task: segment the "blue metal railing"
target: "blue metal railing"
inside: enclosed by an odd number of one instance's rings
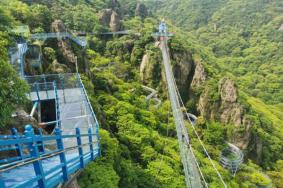
[[[15,129],[12,130],[13,135],[8,137],[5,139],[0,140],[0,151],[4,151],[3,148],[9,148],[17,151],[16,157],[19,159],[9,161],[12,157],[6,158],[8,163],[0,165],[0,188],[12,187],[16,188],[31,187],[52,187],[69,180],[71,174],[80,169],[100,155],[100,147],[97,139],[94,143],[93,138],[97,137],[90,127],[87,134],[81,134],[79,128],[76,128],[76,135],[62,135],[62,131],[57,127],[55,131],[55,135],[51,136],[45,136],[40,133],[36,135],[31,125],[26,125],[24,135],[19,135]],[[67,148],[64,147],[63,140],[67,138],[77,138],[77,145]],[[56,149],[50,152],[44,151],[45,145],[43,144],[50,141],[56,141]],[[28,178],[24,177],[21,173],[21,168],[28,168],[30,172],[31,170],[33,175]],[[17,177],[22,176],[22,181],[14,182],[13,176]],[[87,143],[82,143],[82,137],[88,137]],[[89,147],[89,152],[84,153],[84,148]],[[72,154],[67,152],[76,150],[79,151]],[[48,164],[49,169],[46,170],[46,164]],[[23,153],[29,153],[24,156],[23,158]],[[45,162],[49,159],[48,163]]]

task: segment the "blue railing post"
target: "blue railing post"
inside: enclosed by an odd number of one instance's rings
[[[79,153],[80,163],[81,168],[84,168],[85,167],[84,162],[83,150],[82,145],[80,130],[79,128],[76,128],[76,130],[77,144]]]
[[[40,144],[42,145],[38,148],[40,148],[39,151],[45,153],[45,146],[43,141],[39,141],[39,145]],[[41,137],[43,136],[42,131],[42,130],[40,127],[38,130],[40,138]]]
[[[28,147],[32,158],[37,158],[41,155],[39,155],[38,147],[36,143],[35,138],[34,131],[31,125],[26,125],[25,127],[25,131],[24,133],[27,138],[31,138],[32,140],[32,142],[28,143]],[[37,160],[33,162],[34,169],[36,176],[38,176],[39,177],[38,182],[38,187],[43,188],[47,187],[46,186],[46,182],[43,168],[41,160]]]
[[[89,145],[90,149],[91,160],[94,160],[94,156],[93,143],[93,133],[92,128],[88,128]]]
[[[17,150],[17,154],[22,160],[23,158],[23,151],[21,145],[22,144],[16,144],[16,149],[17,147],[16,152]],[[16,140],[19,140],[19,136],[16,128],[12,128],[11,130],[12,134]]]
[[[4,181],[3,182],[0,178],[0,187],[2,188],[6,188]]]
[[[67,163],[66,159],[65,152],[63,152],[59,154],[61,165],[62,163],[62,167],[63,179],[65,182],[68,181],[68,176]],[[62,136],[62,131],[61,129],[57,127],[55,130],[55,134],[57,137],[56,141],[57,145],[57,149],[60,150],[64,150],[64,146]]]

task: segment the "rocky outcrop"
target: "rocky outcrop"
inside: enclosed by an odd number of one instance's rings
[[[143,19],[147,17],[148,16],[148,12],[147,8],[143,3],[139,2],[138,1],[135,12],[135,16],[138,16],[142,18]]]
[[[283,24],[279,27],[279,31],[283,31]]]
[[[189,91],[191,83],[193,78],[194,72],[194,64],[191,53],[185,51],[181,53],[173,53],[172,58],[173,67],[173,71],[177,85],[181,95],[185,101],[186,101],[189,94]]]
[[[238,102],[238,97],[237,88],[235,84],[231,79],[227,78],[222,78],[219,82],[218,86],[219,100],[211,102],[209,95],[210,92],[216,92],[210,90],[206,88],[202,95],[200,97],[197,108],[201,115],[209,119],[220,121],[222,124],[226,125],[230,124],[235,126],[236,130],[241,128],[242,132],[236,132],[232,136],[229,141],[234,144],[241,149],[246,149],[248,145],[251,138],[251,131],[252,123],[245,114],[243,106]]]
[[[231,123],[237,126],[240,126],[242,122],[242,119],[241,119],[243,112],[242,113],[243,110],[241,106],[237,101],[238,96],[237,95],[237,89],[233,81],[227,78],[223,78],[222,80],[221,78],[219,85],[219,89],[221,105],[221,111],[220,119],[222,123],[227,124]]]
[[[74,65],[76,61],[75,55],[72,50],[71,45],[69,41],[65,39],[60,39],[62,40],[58,40],[58,46],[61,51],[64,58],[66,62],[66,63],[70,63],[70,64]],[[55,20],[52,24],[51,28],[52,32],[66,32],[67,30],[64,24],[61,20]]]
[[[121,24],[120,17],[114,10],[111,15],[109,26],[111,31],[114,32],[119,31],[121,28]]]
[[[120,17],[117,12],[111,9],[106,9],[102,10],[99,14],[99,19],[101,23],[105,26],[109,27],[111,31],[116,32],[114,31],[119,31],[121,28],[121,21]]]
[[[109,26],[109,24],[111,19],[112,11],[113,13],[112,9],[105,9],[101,11],[100,11],[99,15],[99,19],[102,25],[103,24],[105,26]]]
[[[143,83],[147,83],[152,79],[153,71],[154,68],[152,63],[150,63],[150,56],[149,54],[145,54],[142,59],[142,61],[140,65],[140,77]]]
[[[205,71],[204,66],[199,62],[195,62],[195,68],[192,82],[191,87],[194,88],[200,87],[206,80],[207,79],[207,75]]]
[[[191,53],[187,51],[183,51],[185,52],[172,53],[172,57],[171,58],[173,66],[173,71],[179,91],[185,101],[188,97],[191,83],[193,78],[194,72],[194,64]],[[150,85],[151,82],[155,82],[159,84],[157,85],[153,85],[154,87],[161,86],[165,86],[161,88],[166,88],[166,80],[162,70],[162,61],[161,56],[157,53],[146,53],[143,57],[140,66],[140,75],[141,79],[144,84]],[[163,82],[160,82],[160,78],[161,80]]]

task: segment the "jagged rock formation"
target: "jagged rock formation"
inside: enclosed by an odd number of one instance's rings
[[[194,64],[191,53],[187,51],[185,51],[181,53],[174,53],[172,54],[173,72],[175,76],[176,82],[177,85],[180,93],[184,100],[186,101],[189,94],[189,91],[191,83],[194,73]]]
[[[74,65],[76,61],[75,55],[72,50],[71,45],[69,41],[64,39],[60,39],[62,40],[58,40],[58,46],[61,51],[63,56],[67,63]],[[52,32],[67,32],[67,30],[64,24],[61,20],[55,20],[52,24],[51,28]]]
[[[99,14],[100,15],[99,18],[100,22],[105,26],[109,27],[111,31],[116,32],[114,31],[119,31],[121,28],[121,22],[120,17],[117,12],[111,9],[106,9],[102,10]]]
[[[164,82],[165,79],[161,76],[162,70],[161,65],[162,59],[158,56],[160,55],[153,53],[147,52],[143,55],[142,60],[140,66],[140,77],[142,82],[146,85],[151,86],[156,88],[157,87]],[[160,82],[160,80],[164,81],[161,83]]]
[[[113,11],[110,9],[106,9],[102,10],[99,14],[99,19],[101,23],[105,26],[109,26],[110,20],[111,20],[111,16]]]
[[[135,12],[135,16],[139,16],[143,19],[147,17],[148,16],[148,12],[147,8],[143,3],[139,2],[138,1]]]
[[[222,78],[219,82],[218,86],[219,100],[217,101],[211,102],[209,95],[210,90],[206,88],[200,97],[197,108],[201,115],[209,119],[220,121],[224,125],[232,124],[237,128],[243,127],[245,129],[241,133],[237,133],[233,134],[229,141],[236,145],[238,147],[242,149],[246,149],[248,145],[251,138],[251,132],[252,122],[246,117],[244,109],[242,105],[238,101],[238,97],[237,90],[236,86],[234,82],[228,78]]]
[[[114,10],[111,15],[110,24],[109,22],[110,29],[112,32],[119,31],[121,27],[121,24],[120,17]]]
[[[207,75],[205,71],[204,67],[201,62],[196,61],[195,64],[195,68],[193,78],[191,85],[192,88],[200,87],[206,80],[207,79]]]
[[[140,65],[140,77],[143,83],[144,81],[144,83],[151,79],[153,67],[153,64],[150,63],[150,58],[149,54],[145,54],[142,59],[142,61]]]
[[[173,69],[174,74],[176,79],[176,83],[182,96],[186,98],[188,97],[190,85],[194,74],[193,75],[194,69],[194,62],[193,62],[191,54],[188,52],[185,52],[181,53],[175,53],[172,55]],[[150,84],[150,82],[159,79],[159,81],[162,80],[162,83],[158,83],[164,85],[166,88],[165,79],[166,81],[165,76],[160,74],[163,74],[162,69],[162,58],[157,55],[159,54],[152,54],[146,53],[143,57],[140,66],[140,75],[141,79],[144,84]]]

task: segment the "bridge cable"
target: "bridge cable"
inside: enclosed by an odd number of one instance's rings
[[[187,148],[191,151],[192,155],[193,158],[197,166],[199,172],[206,188],[208,188],[208,184],[204,176],[200,167],[199,162],[198,162],[193,150],[192,147],[191,143],[189,141],[188,146],[190,148]],[[183,104],[182,97],[181,99],[180,94],[177,86],[176,85],[176,81],[174,75],[173,76],[173,82],[176,92],[178,96],[178,98],[177,99],[179,104],[180,104],[180,100],[182,105],[180,106],[184,106]],[[166,50],[170,58],[170,54],[167,43],[166,44]],[[172,66],[171,69],[172,73],[173,72],[172,70]],[[190,122],[191,124],[191,121]]]
[[[175,76],[174,78],[173,76],[174,84],[174,85],[177,91],[178,96],[180,100],[178,100],[182,103],[181,104],[184,108],[186,112],[186,115],[189,120],[190,124],[193,129],[194,132],[197,137],[197,138],[201,145],[211,164],[218,176],[222,183],[225,188],[227,188],[227,186],[222,177],[220,173],[213,162],[211,157],[210,156],[203,143],[201,139],[200,138],[200,137],[195,128],[195,127],[191,121],[187,113],[187,109],[186,109],[182,99],[180,93],[176,84]]]

